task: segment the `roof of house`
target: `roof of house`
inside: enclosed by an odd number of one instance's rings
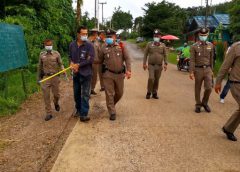
[[[222,23],[224,25],[229,25],[230,23],[230,18],[229,14],[215,14],[212,16],[214,16],[218,23]]]
[[[196,21],[198,27],[204,27],[205,25],[205,16],[196,16],[192,18]],[[208,16],[207,21],[207,27],[217,27],[218,26],[218,22],[216,20],[213,16]]]

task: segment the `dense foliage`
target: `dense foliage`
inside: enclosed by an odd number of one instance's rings
[[[129,13],[131,12],[126,12],[122,11],[120,7],[117,8],[116,7],[114,13],[113,11],[112,22],[113,28],[117,30],[119,29],[123,29],[126,30],[132,28],[133,23],[132,22],[133,18],[131,14]]]

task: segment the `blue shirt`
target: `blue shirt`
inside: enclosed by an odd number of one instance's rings
[[[79,47],[76,41],[74,41],[70,43],[69,48],[69,55],[70,61],[76,64],[79,64],[80,66],[79,73],[84,76],[87,76],[92,75],[92,62],[93,64],[95,54],[94,53],[94,49],[93,45],[89,42],[85,42],[81,45]]]

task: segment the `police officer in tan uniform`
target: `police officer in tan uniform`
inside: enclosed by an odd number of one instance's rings
[[[196,105],[195,110],[196,114],[201,112],[201,107],[204,107],[205,111],[209,113],[211,110],[209,106],[208,105],[209,98],[212,90],[213,84],[213,65],[214,49],[213,45],[209,42],[207,42],[207,37],[208,39],[209,32],[208,28],[201,28],[198,34],[199,36],[199,41],[192,45],[190,50],[191,54],[190,63],[190,79],[194,80],[195,78],[195,97]],[[202,84],[204,81],[204,87],[205,89],[203,98],[201,101],[201,97],[200,97]]]
[[[92,42],[93,46],[94,46],[94,50],[95,54],[93,65],[92,64],[93,70],[93,74],[91,84],[91,93],[92,95],[96,95],[97,93],[96,94],[95,89],[97,82],[97,78],[98,74],[100,79],[100,77],[99,72],[100,74],[99,67],[99,58],[98,58],[100,50],[100,44],[98,40],[97,41],[98,35],[98,30],[96,29],[92,29],[91,31],[90,29],[90,34],[89,41]],[[101,88],[103,87],[102,78],[100,81]]]
[[[157,28],[154,32],[154,41],[147,44],[144,55],[143,64],[143,68],[144,70],[148,69],[149,73],[148,85],[146,99],[150,99],[151,96],[151,94],[154,99],[159,99],[157,93],[159,85],[159,79],[160,79],[163,67],[164,67],[165,72],[167,69],[167,64],[168,66],[167,57],[166,48],[165,44],[160,42],[161,36],[162,35],[158,29]],[[147,64],[148,61],[148,66]]]
[[[103,79],[105,90],[106,96],[106,100],[108,111],[110,115],[110,120],[115,120],[116,118],[116,111],[115,106],[119,100],[120,100],[123,95],[124,83],[124,78],[130,79],[131,77],[131,64],[129,56],[126,50],[126,48],[122,49],[116,42],[116,32],[113,30],[108,29],[106,32],[107,34],[106,42],[106,46],[103,46],[100,53],[99,60],[100,58],[100,63],[103,64]],[[126,68],[125,66],[124,64],[126,64]]]
[[[98,41],[100,46],[100,50],[105,44],[105,37],[106,39],[105,31],[104,30],[100,30],[99,33],[99,41]],[[105,91],[104,84],[103,85],[102,70],[102,65],[101,64],[98,66],[99,70],[98,68],[99,72],[99,76],[100,84],[101,87],[100,91]]]
[[[48,39],[46,39],[44,43],[45,45],[45,50],[40,53],[39,61],[38,74],[38,79],[39,81],[56,73],[63,69],[64,69],[61,58],[59,52],[53,50],[53,44],[52,40]],[[43,96],[45,104],[46,115],[45,120],[46,121],[50,120],[53,116],[52,115],[51,102],[50,95],[50,91],[51,89],[53,94],[54,100],[55,110],[60,112],[59,100],[60,96],[59,87],[60,79],[59,81],[59,76],[57,76],[53,78],[48,80],[41,84],[41,87],[43,92]]]
[[[224,126],[223,128],[222,128],[228,139],[232,141],[237,141],[237,139],[233,134],[239,125],[240,123],[240,42],[238,42],[234,44],[229,49],[227,53],[224,61],[219,72],[218,76],[216,80],[215,91],[219,94],[221,90],[221,85],[224,78],[228,73],[228,72],[231,67],[231,71],[229,75],[230,88],[232,95],[238,104],[238,108],[233,114]]]

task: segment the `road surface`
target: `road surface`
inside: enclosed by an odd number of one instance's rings
[[[127,47],[133,60],[132,71],[133,71],[132,80],[125,80],[125,91],[124,96],[121,101],[117,106],[117,119],[115,122],[109,121],[109,117],[105,105],[105,95],[101,93],[91,99],[92,107],[90,114],[92,120],[87,124],[78,122],[67,140],[52,169],[52,172],[166,172],[183,172],[187,171],[192,172],[235,172],[240,171],[240,142],[231,142],[226,139],[224,134],[221,132],[221,128],[231,114],[238,107],[230,94],[227,96],[225,105],[220,104],[218,96],[213,92],[210,99],[210,106],[213,112],[209,114],[204,112],[200,114],[194,114],[194,82],[189,80],[187,72],[178,72],[175,65],[169,65],[168,71],[163,73],[160,83],[159,94],[160,100],[146,100],[145,98],[148,73],[142,69],[142,64],[143,52],[134,45],[128,43]],[[240,130],[238,129],[235,134],[240,138]]]

